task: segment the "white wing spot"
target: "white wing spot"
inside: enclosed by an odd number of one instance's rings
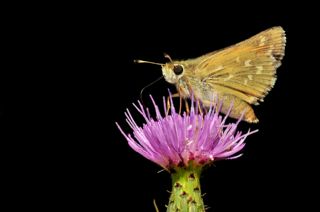
[[[240,58],[238,56],[236,59],[237,64],[238,63],[240,63]]]
[[[253,76],[252,75],[248,75],[248,79],[251,80],[253,79]]]
[[[221,65],[219,66],[218,67],[214,69],[214,71],[218,71],[224,69],[224,66]]]
[[[263,66],[256,66],[257,70],[256,74],[261,74],[263,69]]]
[[[244,81],[245,86],[246,84],[247,86],[248,81],[246,78]]]
[[[250,60],[246,60],[245,63],[245,67],[249,67],[253,65],[249,63],[252,61]]]
[[[223,80],[226,81],[227,81],[234,77],[235,76],[231,74],[230,73],[228,77]]]
[[[260,41],[259,46],[263,46],[265,43],[266,38],[264,37],[262,37]]]

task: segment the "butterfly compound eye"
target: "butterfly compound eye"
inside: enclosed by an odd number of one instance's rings
[[[173,70],[176,75],[178,75],[182,74],[183,70],[183,67],[180,65],[174,65]]]

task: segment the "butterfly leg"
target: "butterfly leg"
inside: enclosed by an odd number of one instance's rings
[[[180,99],[179,97],[179,113],[181,116],[182,106],[182,98],[179,94]]]
[[[170,96],[168,96],[167,99],[167,114],[166,115],[170,114],[169,113],[170,107],[171,109]],[[181,96],[178,94],[180,93],[174,93],[176,94],[171,95],[171,98],[176,98]],[[180,114],[181,105],[181,101],[182,101],[180,97],[180,105],[179,114]]]
[[[190,112],[188,103],[187,99],[184,99],[185,103],[186,113],[189,114],[189,112]]]
[[[198,110],[199,108],[199,113],[202,115],[204,113],[201,106],[200,102],[201,101],[197,99],[196,102],[197,100]]]

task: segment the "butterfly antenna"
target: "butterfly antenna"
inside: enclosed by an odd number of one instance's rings
[[[172,61],[172,60],[169,54],[165,53],[164,52],[164,57],[170,60],[171,63]]]
[[[140,94],[140,98],[143,105],[144,103],[143,104],[143,99],[142,96],[143,98],[143,93],[145,89],[151,86],[162,79],[163,78],[163,74],[162,76],[150,83],[141,89]]]
[[[144,63],[158,65],[162,66],[165,64],[153,62],[149,61],[141,60],[134,60],[135,63]]]

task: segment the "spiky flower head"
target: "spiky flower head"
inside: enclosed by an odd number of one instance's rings
[[[225,159],[233,159],[242,155],[238,153],[245,146],[244,142],[247,136],[258,130],[245,133],[236,130],[240,119],[235,123],[226,124],[226,120],[232,108],[232,105],[224,118],[219,113],[222,103],[210,107],[205,113],[199,109],[202,105],[197,101],[191,101],[191,107],[189,112],[184,112],[181,116],[175,109],[171,95],[170,96],[170,108],[167,108],[165,98],[163,98],[163,115],[160,111],[152,96],[150,96],[152,102],[155,110],[155,118],[153,118],[147,109],[139,101],[137,105],[133,104],[137,111],[141,114],[145,121],[142,126],[138,126],[128,109],[125,113],[127,123],[133,129],[133,134],[126,134],[116,122],[119,129],[126,139],[131,148],[146,158],[158,164],[168,171],[177,167],[186,167],[191,164],[194,166],[201,166],[212,163],[214,161]]]

